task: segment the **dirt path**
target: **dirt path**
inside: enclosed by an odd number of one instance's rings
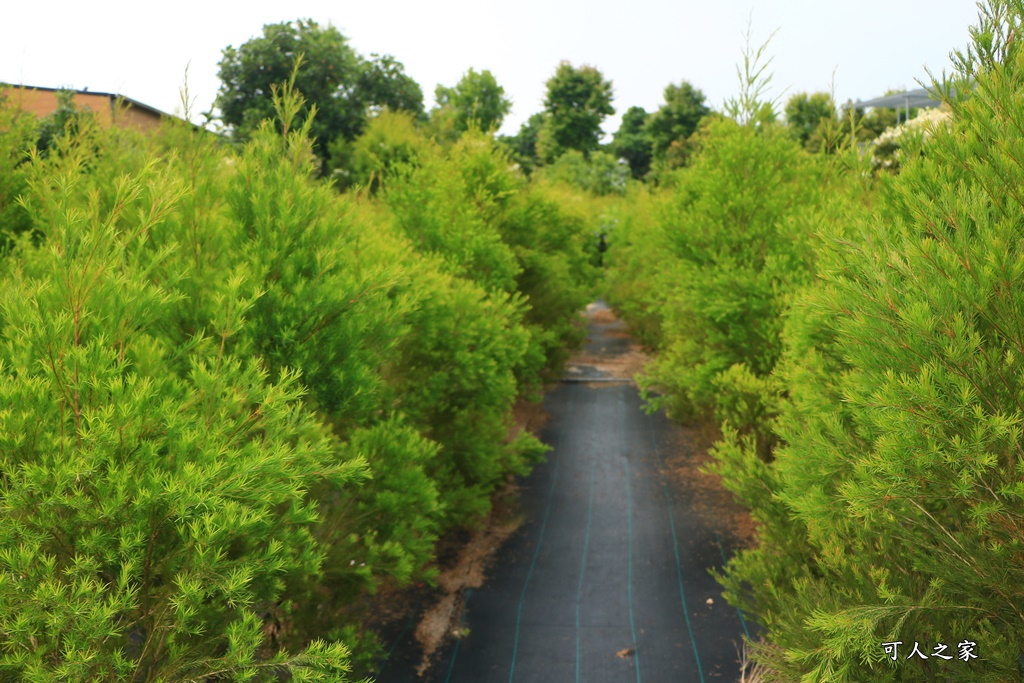
[[[421,679],[415,675],[417,655],[411,630],[399,640],[378,679],[381,683],[441,682],[466,683],[628,682],[677,683],[739,680],[738,647],[749,625],[724,601],[708,569],[719,568],[732,549],[749,538],[749,523],[712,479],[697,472],[698,462],[707,457],[699,435],[669,422],[662,414],[646,415],[630,377],[642,367],[643,356],[610,311],[599,304],[588,308],[589,344],[570,362],[564,382],[546,395],[545,405],[550,417],[540,436],[553,447],[547,461],[522,482],[520,512],[526,520],[498,552],[483,587],[464,593],[457,630],[460,636],[443,649]]]

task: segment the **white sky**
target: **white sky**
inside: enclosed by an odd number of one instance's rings
[[[502,3],[479,0],[390,0],[318,0],[227,2],[219,0],[150,3],[103,0],[92,2],[6,0],[0,15],[0,81],[119,93],[168,112],[181,111],[179,90],[189,63],[189,84],[199,112],[209,109],[218,90],[217,65],[225,45],[239,45],[260,32],[264,24],[308,17],[338,27],[359,53],[393,54],[422,86],[429,109],[436,84],[454,85],[468,68],[491,70],[515,104],[501,132],[514,133],[522,121],[541,109],[545,83],[561,60],[595,65],[613,82],[616,114],[605,123],[605,131],[616,130],[621,113],[635,104],[651,111],[659,105],[665,85],[685,79],[702,89],[715,109],[739,89],[735,68],[741,56],[749,16],[756,44],[778,29],[770,48],[775,94],[828,89],[834,77],[837,101],[869,99],[895,87],[918,87],[914,80],[925,78],[925,65],[936,73],[949,66],[949,50],[966,46],[978,10],[972,0],[621,0],[524,0]]]

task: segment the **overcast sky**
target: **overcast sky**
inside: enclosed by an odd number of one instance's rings
[[[838,101],[869,99],[895,87],[917,87],[915,79],[925,79],[925,67],[937,72],[949,67],[949,51],[967,45],[968,27],[976,21],[977,7],[971,0],[637,0],[526,0],[498,3],[484,0],[390,1],[315,0],[228,2],[218,0],[150,3],[109,1],[55,3],[29,0],[5,3],[0,20],[0,81],[119,93],[168,112],[181,111],[179,91],[189,64],[189,83],[198,111],[210,109],[218,88],[217,65],[225,45],[237,46],[261,32],[263,24],[305,18],[336,25],[359,53],[393,54],[422,86],[429,108],[437,84],[453,85],[468,68],[491,70],[515,104],[501,132],[514,133],[521,122],[542,108],[544,85],[561,60],[595,65],[613,82],[616,112],[605,124],[606,132],[617,129],[620,114],[633,105],[657,109],[666,84],[686,79],[702,90],[716,109],[738,89],[735,67],[741,56],[749,16],[757,44],[777,30],[768,52],[773,58],[775,94],[828,89],[833,81]]]

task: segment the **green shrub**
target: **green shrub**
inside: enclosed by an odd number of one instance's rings
[[[37,123],[32,115],[22,111],[9,101],[14,94],[0,86],[0,248],[8,247],[17,236],[29,229],[28,217],[16,200],[27,188],[27,181],[24,168],[30,150],[34,148],[37,137]]]
[[[486,145],[485,141],[465,139],[449,154],[440,153],[430,157],[400,180],[396,179],[385,194],[385,198],[392,210],[396,227],[407,237],[420,252],[437,255],[443,258],[447,272],[473,280],[489,291],[515,292],[515,278],[520,269],[510,248],[502,240],[500,233],[487,222],[486,211],[498,197],[487,194],[487,187],[475,188],[463,174],[460,161],[473,154],[470,144]],[[514,192],[511,187],[504,191]]]
[[[585,217],[557,205],[547,189],[529,186],[491,137],[467,132],[453,147],[428,159],[400,181],[396,180],[385,195],[397,226],[420,251],[441,256],[449,273],[473,280],[488,291],[524,295],[524,321],[531,333],[531,343],[519,378],[524,385],[532,385],[545,366],[556,367],[564,358],[564,348],[580,341],[580,329],[574,322],[576,312],[586,303],[593,285],[594,274],[587,239],[588,228]]]
[[[615,156],[605,152],[593,152],[588,157],[578,150],[567,150],[552,163],[539,171],[538,176],[552,181],[563,182],[573,187],[599,196],[617,194],[623,194],[626,190],[630,174],[629,166],[619,162]]]
[[[341,645],[314,644],[302,656],[264,655],[263,612],[273,611],[286,586],[307,580],[318,572],[321,556],[310,533],[318,518],[305,493],[326,478],[340,486],[362,475],[361,461],[337,462],[335,441],[298,400],[303,392],[290,372],[271,383],[257,362],[170,347],[146,329],[168,311],[178,293],[150,281],[132,257],[175,205],[176,188],[156,173],[144,173],[118,182],[113,210],[75,206],[70,189],[53,197],[48,186],[33,186],[34,194],[46,194],[52,214],[32,214],[36,224],[47,219],[45,246],[34,249],[3,283],[0,357],[0,503],[0,674],[3,678],[36,681],[114,679],[180,680],[227,674],[242,680],[273,680],[287,667],[298,680],[344,681],[347,653]],[[189,370],[181,376],[167,368],[165,358],[182,353]],[[59,186],[72,189],[78,178],[72,173],[56,179]],[[244,309],[239,306],[233,324],[239,325]]]
[[[661,233],[652,244],[665,248],[654,278],[660,291],[664,344],[661,354],[648,370],[645,389],[662,394],[654,403],[664,405],[674,417],[713,414],[716,405],[724,404],[720,394],[734,385],[719,377],[738,364],[746,367],[741,372],[757,379],[768,376],[781,352],[779,334],[788,294],[808,279],[811,260],[810,232],[826,187],[820,167],[778,126],[740,125],[730,119],[720,118],[706,122],[700,133],[700,151],[688,167],[677,172],[668,200],[661,203],[656,222]],[[770,409],[762,406],[752,414],[760,414]],[[757,425],[736,425],[747,431]]]
[[[951,130],[938,129],[932,139],[903,158],[899,177],[887,180],[873,217],[826,241],[818,260],[822,284],[797,299],[787,333],[787,351],[777,376],[788,392],[775,431],[783,442],[774,464],[748,477],[754,458],[735,441],[723,450],[723,466],[745,477],[733,480],[764,524],[761,546],[731,563],[726,581],[733,599],[755,610],[766,627],[767,644],[756,655],[782,680],[859,681],[1017,681],[1024,626],[1020,616],[1024,578],[1020,444],[1024,407],[1024,265],[1020,203],[1023,104],[1017,95],[1024,80],[1024,53],[1015,39],[1024,19],[1024,3],[996,0],[984,7],[972,46],[958,56]],[[905,661],[916,640],[929,656],[938,642],[955,651],[961,641],[975,642],[977,661]],[[883,651],[882,642],[903,641],[896,662]]]
[[[523,319],[532,336],[530,355],[535,357],[528,369],[546,365],[550,373],[557,373],[573,349],[578,348],[585,337],[585,329],[577,314],[592,298],[596,273],[594,265],[596,245],[592,199],[535,181],[508,206],[498,221],[505,242],[510,245],[522,270],[515,280],[528,305]],[[539,373],[535,368],[520,374],[524,383]]]
[[[314,180],[315,166],[304,129],[283,138],[266,126],[251,140],[238,160],[226,193],[232,221],[235,268],[245,268],[247,296],[254,300],[236,353],[256,353],[274,374],[298,369],[309,389],[309,404],[331,421],[336,433],[348,440],[348,448],[369,460],[374,480],[358,493],[317,490],[325,522],[316,533],[329,558],[325,579],[335,590],[334,602],[352,601],[363,591],[373,591],[385,576],[402,584],[420,576],[432,558],[444,506],[438,499],[438,484],[427,472],[440,455],[439,445],[424,437],[401,415],[389,415],[396,406],[390,386],[404,377],[402,341],[415,333],[415,322],[425,287],[413,280],[413,267],[394,257],[400,240],[387,234],[362,235],[363,226],[354,224],[343,200],[327,186]],[[320,599],[312,595],[305,598],[314,605]],[[438,364],[451,362],[445,358],[433,360]]]
[[[417,164],[420,158],[428,153],[432,143],[417,129],[413,115],[407,112],[395,112],[384,110],[368,121],[364,132],[353,142],[339,137],[329,147],[332,179],[342,188],[351,186],[364,187],[373,192],[378,191],[388,176],[405,166]]]
[[[232,638],[266,629],[275,639],[241,643],[237,657],[271,672],[273,662],[339,667],[341,650],[315,647],[305,659],[273,654],[283,645],[298,649],[335,628],[352,633],[360,596],[389,580],[398,584],[430,577],[435,539],[452,525],[477,521],[488,508],[490,494],[511,471],[521,472],[543,449],[530,437],[508,442],[508,419],[531,334],[521,325],[525,307],[519,295],[493,291],[445,272],[439,259],[417,254],[379,206],[368,212],[317,180],[306,130],[264,128],[234,155],[209,136],[177,124],[152,139],[86,124],[57,139],[51,153],[28,166],[24,211],[41,246],[23,236],[9,263],[24,308],[0,317],[12,353],[29,353],[12,342],[32,310],[48,326],[61,319],[60,301],[36,305],[31,283],[48,282],[73,300],[92,289],[98,273],[115,285],[92,293],[105,308],[82,319],[91,340],[114,356],[92,359],[111,376],[142,377],[164,398],[128,404],[120,421],[138,420],[145,435],[173,417],[176,431],[152,447],[161,454],[181,451],[166,477],[198,476],[205,487],[245,485],[257,491],[230,504],[199,497],[233,515],[252,541],[210,541],[217,571],[250,572],[262,583],[232,590],[247,601],[240,607],[217,598],[218,580],[203,580],[203,594],[187,593],[204,606],[204,635],[176,636],[182,660],[167,660],[169,642],[146,653],[135,647],[140,638],[159,638],[164,624],[120,627],[132,617],[113,617],[109,654],[123,646],[115,667],[147,667],[156,677],[164,667],[208,659],[211,666],[222,664],[228,646],[217,629],[231,629]],[[147,524],[171,525],[201,518],[222,523],[202,502],[164,519],[159,512],[173,494],[153,503],[155,522],[131,490],[116,497],[119,516],[143,515],[125,534]],[[54,405],[19,412],[2,438],[16,438],[24,424],[70,419]],[[169,553],[168,563],[203,568],[206,555],[193,556],[188,534]],[[297,465],[283,478],[265,452],[285,457],[299,447],[310,465]],[[158,584],[122,586],[158,607],[177,594],[158,590]],[[189,431],[223,403],[227,412],[209,438]],[[86,225],[122,240],[108,263]],[[3,360],[21,382],[33,377],[34,357]],[[0,619],[18,619],[25,605],[0,602]],[[64,496],[67,485],[37,481],[43,496]],[[347,463],[364,463],[357,472],[373,477],[356,490],[347,484],[356,474]],[[141,460],[130,474],[154,497]],[[267,480],[257,487],[237,469],[245,465]],[[285,528],[263,542],[257,522]],[[268,563],[258,571],[249,566],[248,546]],[[98,574],[92,597],[102,596],[108,581]],[[54,619],[77,620],[53,604]],[[374,648],[362,637],[360,661]],[[10,405],[33,405],[12,392]],[[150,207],[160,208],[158,219],[147,223]],[[30,466],[42,457],[34,452],[23,456]],[[13,535],[0,551],[19,547]],[[162,418],[177,400],[185,407]],[[188,526],[181,534],[213,533]],[[126,178],[146,178],[124,190]],[[114,410],[112,398],[95,410]],[[57,518],[40,521],[40,533]]]
[[[661,197],[645,185],[632,185],[626,196],[609,207],[607,218],[607,250],[603,257],[605,267],[604,286],[608,302],[628,320],[631,332],[650,348],[659,348],[663,342],[662,301],[666,293],[657,278],[657,274],[664,263],[669,247],[666,233],[661,230],[654,217],[656,206]]]
[[[546,448],[530,436],[507,444],[508,416],[518,395],[517,370],[521,367],[530,341],[530,334],[522,325],[522,300],[502,294],[489,294],[471,282],[438,274],[422,273],[417,285],[428,294],[419,303],[418,309],[410,318],[412,333],[403,339],[401,377],[394,382],[396,407],[442,448],[428,470],[442,495],[448,527],[477,523],[490,510],[490,496],[510,473],[524,473]]]
[[[228,240],[234,251],[232,267],[244,269],[247,295],[254,299],[241,352],[258,354],[275,373],[291,367],[300,370],[316,408],[342,428],[362,422],[380,407],[383,380],[378,369],[386,364],[401,332],[401,319],[412,305],[396,289],[406,275],[397,265],[366,257],[355,243],[356,228],[346,219],[343,205],[325,184],[315,182],[312,150],[302,129],[283,139],[268,126],[255,135],[236,164],[226,194],[233,233]]]
[[[429,578],[438,535],[485,518],[494,490],[535,461],[546,449],[530,435],[510,438],[512,405],[580,332],[574,321],[593,275],[583,214],[561,209],[545,190],[533,192],[490,140],[469,136],[445,152],[427,144],[414,164],[401,159],[382,197],[342,195],[318,179],[307,126],[291,129],[301,102],[288,87],[278,93],[279,126],[263,125],[244,146],[229,150],[214,136],[177,122],[151,136],[100,127],[87,117],[55,136],[46,154],[22,161],[33,135],[0,106],[0,163],[13,172],[0,178],[0,213],[12,245],[0,271],[0,511],[9,523],[0,528],[0,680],[199,679],[218,676],[270,681],[288,668],[294,680],[341,680],[348,660],[344,647],[319,642],[325,634],[357,634],[366,596],[381,587]],[[360,633],[353,662],[367,662],[378,650],[371,634]],[[24,199],[10,214],[10,193]]]

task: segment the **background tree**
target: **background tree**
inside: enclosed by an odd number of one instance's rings
[[[468,129],[471,121],[481,130],[487,131],[498,128],[510,110],[512,103],[492,73],[488,70],[477,72],[471,67],[454,87],[437,86],[434,96],[439,106],[431,116],[451,116],[454,130],[461,133]]]
[[[686,140],[695,131],[700,120],[712,110],[705,104],[705,96],[702,91],[694,87],[684,80],[679,85],[669,84],[664,91],[665,103],[648,118],[646,131],[652,142],[654,156],[663,157],[674,142]]]
[[[809,93],[798,93],[789,98],[784,108],[786,123],[797,140],[808,149],[819,149],[821,140],[819,136],[814,136],[815,132],[823,122],[835,119],[836,115],[835,103],[829,93],[821,92]]]
[[[418,83],[404,72],[404,65],[392,56],[371,53],[369,60],[363,61],[359,72],[355,94],[357,99],[367,104],[369,109],[380,109],[385,107],[393,111],[405,111],[417,118],[425,118],[424,99],[422,90]]]
[[[307,102],[294,123],[301,125],[314,105],[317,113],[311,127],[317,153],[326,160],[328,143],[338,137],[352,141],[364,128],[367,110],[384,107],[408,111],[421,116],[423,112],[423,96],[419,85],[405,74],[403,65],[392,57],[372,55],[367,61],[350,47],[345,36],[332,26],[323,27],[311,19],[264,25],[263,35],[252,38],[237,49],[231,46],[224,49],[219,71],[222,83],[216,102],[223,122],[228,125],[237,139],[247,139],[262,120],[273,117],[272,87],[289,79],[300,53],[304,58],[294,85]]]
[[[600,71],[593,66],[583,65],[577,68],[564,60],[547,83],[547,93],[544,101],[546,120],[538,138],[538,154],[546,162],[551,162],[567,150],[576,149],[586,156],[600,146],[601,124],[605,117],[614,113],[612,84],[604,79]]]
[[[526,122],[521,125],[519,132],[515,135],[501,137],[500,141],[510,150],[512,157],[528,175],[540,163],[537,149],[538,138],[545,121],[545,115],[539,112],[532,115]]]
[[[639,179],[646,175],[651,166],[653,145],[650,135],[646,128],[646,124],[649,119],[647,112],[641,107],[635,105],[625,112],[619,128],[615,134],[611,146],[611,150],[619,159],[624,159],[629,166],[631,174],[634,178]]]

